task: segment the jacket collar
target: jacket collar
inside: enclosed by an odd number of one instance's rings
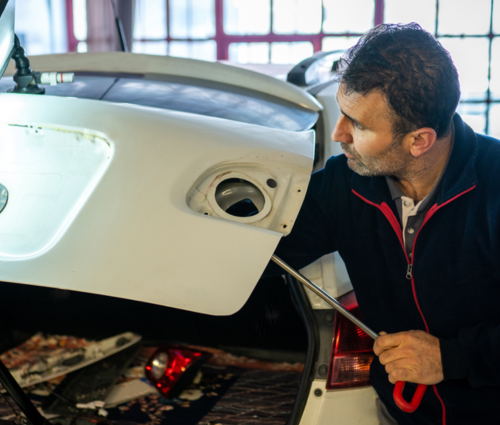
[[[477,175],[475,169],[475,164],[478,152],[478,146],[477,137],[473,130],[466,124],[462,120],[460,116],[456,113],[453,118],[455,129],[455,137],[453,147],[449,161],[442,180],[441,187],[436,198],[437,205],[444,203],[476,185],[477,181]],[[353,172],[351,180],[351,189],[358,193],[364,198],[372,202],[379,204],[384,202],[390,205],[393,203],[392,198],[385,177],[367,177],[361,176]]]

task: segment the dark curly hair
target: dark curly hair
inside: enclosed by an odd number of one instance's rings
[[[439,139],[449,133],[452,116],[456,109],[460,96],[460,90],[457,71],[449,54],[435,38],[415,23],[408,24],[380,24],[362,36],[356,45],[350,48],[340,61],[338,71],[342,89],[346,94],[355,93],[365,95],[374,90],[380,90],[386,97],[387,105],[396,113],[391,123],[394,135],[402,135],[423,127],[434,128]]]

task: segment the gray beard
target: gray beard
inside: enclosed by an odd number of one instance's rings
[[[354,157],[348,159],[348,164],[349,168],[359,175],[368,177],[379,176],[386,176],[407,177],[411,172],[410,163],[412,158],[399,149],[401,145],[399,138],[392,143],[381,157],[366,157],[362,159],[358,153],[352,149],[349,144],[341,143],[342,149]]]

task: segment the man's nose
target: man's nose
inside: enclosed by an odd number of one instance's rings
[[[331,136],[333,141],[336,142],[348,143],[352,143],[352,136],[350,130],[349,121],[342,113],[338,119],[334,129]]]

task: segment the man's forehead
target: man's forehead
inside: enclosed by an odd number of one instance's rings
[[[357,121],[366,123],[383,119],[384,120],[391,121],[391,114],[388,107],[385,94],[379,90],[373,90],[365,94],[353,92],[346,92],[341,84],[338,91],[337,98],[341,111]]]

